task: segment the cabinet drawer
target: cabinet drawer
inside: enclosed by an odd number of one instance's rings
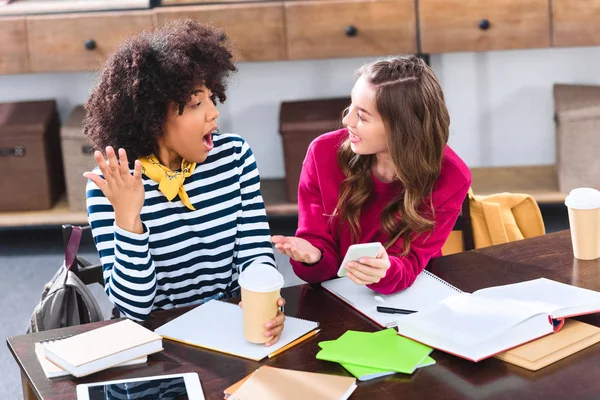
[[[504,0],[500,1],[480,0],[419,0],[419,8],[422,50],[425,53],[439,53],[461,51],[477,51],[549,47],[550,43],[550,23],[549,0]]]
[[[365,56],[376,56],[417,52],[414,0],[334,1],[289,2],[285,4],[288,48],[288,59],[302,59]]]
[[[0,43],[3,43],[0,47],[0,74],[12,74],[29,72],[28,57],[26,27],[24,18],[4,18],[0,20]]]
[[[232,45],[236,61],[248,61],[281,60],[285,58],[285,49],[283,11],[283,3],[268,3],[264,4],[250,4],[216,5],[164,8],[156,10],[159,26],[168,20],[187,17],[219,27],[225,30]]]
[[[600,0],[552,0],[553,21],[552,44],[555,46],[581,46],[600,45]]]
[[[82,14],[76,14],[60,16],[27,17],[29,37],[31,70],[35,72],[56,71],[80,71],[100,69],[107,57],[114,52],[125,39],[130,36],[152,27],[152,13],[148,11],[141,12]]]

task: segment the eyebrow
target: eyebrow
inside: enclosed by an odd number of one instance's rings
[[[194,96],[200,93],[203,93],[204,91],[203,89],[200,89],[192,91],[191,95]]]
[[[362,112],[367,114],[367,115],[371,116],[373,115],[364,109],[365,108],[360,107],[356,107],[358,110]]]

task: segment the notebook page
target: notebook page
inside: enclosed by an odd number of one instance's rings
[[[400,292],[390,295],[381,295],[366,287],[357,285],[347,278],[339,278],[322,283],[322,286],[380,325],[386,327],[396,326],[397,315],[377,312],[376,306],[381,306],[421,311],[440,302],[450,296],[455,295],[461,291],[429,272],[424,270],[416,279],[412,286]],[[383,302],[375,300],[375,296],[381,297]]]
[[[263,344],[256,344],[246,341],[243,335],[242,309],[237,305],[216,300],[212,300],[195,308],[155,330],[160,335],[193,345],[233,355],[258,361],[307,333],[317,328],[319,323],[286,316],[285,324],[279,341],[274,345],[267,347]]]
[[[524,332],[525,337],[510,337],[509,333],[512,329],[533,319],[542,331],[552,332],[552,326],[549,321],[548,314],[540,312],[526,303],[510,300],[500,300],[484,298],[464,293],[446,299],[437,306],[418,313],[398,317],[398,330],[400,334],[436,348],[459,354],[477,353],[477,348],[487,348],[489,343],[514,341],[514,346],[532,339],[527,339],[529,328]],[[536,335],[538,328],[534,328]],[[505,350],[500,347],[499,351]]]
[[[592,290],[585,289],[543,278],[527,281],[508,285],[498,286],[482,289],[474,292],[474,295],[498,299],[503,298],[531,302],[532,305],[550,314],[555,318],[563,318],[567,316],[582,314],[600,311],[600,293]]]

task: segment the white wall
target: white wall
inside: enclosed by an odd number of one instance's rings
[[[471,167],[483,166],[551,164],[555,161],[552,86],[555,82],[566,83],[600,84],[600,47],[588,48],[551,49],[433,55],[430,61],[444,89],[452,121],[450,143]],[[255,153],[262,176],[268,178],[284,176],[283,157],[278,125],[279,106],[281,101],[288,100],[347,96],[353,84],[354,70],[372,58],[353,58],[328,60],[256,63],[243,63],[239,65],[239,72],[230,82],[227,102],[221,106],[221,131],[240,133],[251,145]],[[95,73],[56,74],[8,75],[0,76],[0,102],[34,99],[56,98],[63,121],[72,108],[85,100],[95,79]]]

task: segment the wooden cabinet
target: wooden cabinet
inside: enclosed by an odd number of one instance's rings
[[[417,52],[415,2],[411,0],[349,0],[341,1],[333,0],[331,1],[294,1],[285,3],[288,52],[288,59],[305,59],[362,56],[377,56],[406,53],[413,53]]]
[[[0,74],[9,74],[24,73],[29,71],[29,66],[26,27],[25,18],[7,18],[0,21],[0,43],[3,43],[0,47]]]
[[[499,1],[483,0],[419,0],[420,35],[423,53],[438,53],[462,51],[479,51],[550,47],[550,21],[549,0],[503,0]]]
[[[583,46],[600,45],[600,0],[552,0],[553,21],[552,46]]]
[[[188,17],[223,28],[226,32],[233,45],[234,54],[237,61],[257,61],[285,59],[285,50],[283,10],[283,3],[217,5],[162,8],[157,9],[158,25],[163,24],[166,20]]]
[[[30,63],[32,72],[63,71],[79,71],[100,69],[107,57],[114,52],[127,37],[152,27],[153,23],[152,13],[148,11],[140,12],[60,15],[33,17],[27,17],[30,53]]]

